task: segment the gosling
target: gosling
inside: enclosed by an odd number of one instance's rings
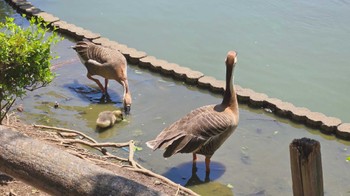
[[[117,122],[119,122],[123,120],[123,114],[121,110],[115,110],[113,111],[104,111],[100,113],[99,113],[98,117],[96,121],[97,126],[101,128],[107,128],[112,126]]]

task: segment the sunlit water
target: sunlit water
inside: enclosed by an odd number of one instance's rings
[[[99,112],[105,110],[111,110],[121,106],[122,87],[114,81],[110,82],[109,91],[111,100],[101,100],[101,94],[96,85],[86,78],[86,70],[70,47],[75,44],[66,39],[53,49],[61,58],[53,62],[57,76],[49,86],[30,93],[22,100],[17,101],[16,106],[21,103],[24,107],[24,111],[19,117],[29,123],[45,124],[73,129],[83,132],[101,142],[124,142],[130,140],[135,140],[137,146],[142,147],[142,151],[136,151],[136,159],[140,164],[161,174],[182,185],[195,185],[189,187],[203,195],[257,195],[292,195],[289,153],[289,144],[296,138],[307,137],[318,140],[321,144],[322,161],[325,195],[350,195],[350,189],[348,185],[350,177],[350,163],[345,160],[350,156],[350,143],[339,140],[331,136],[322,135],[318,130],[314,130],[291,123],[287,120],[278,118],[261,110],[251,110],[244,105],[240,105],[240,123],[236,131],[215,154],[212,158],[212,170],[210,176],[206,180],[203,157],[199,157],[197,172],[192,174],[191,154],[179,154],[167,159],[162,158],[162,150],[152,151],[146,147],[145,142],[153,138],[164,128],[191,110],[202,105],[220,103],[221,97],[171,79],[138,68],[134,66],[129,67],[129,81],[133,98],[132,113],[126,120],[105,131],[101,132],[96,129],[95,121]],[[216,65],[217,72],[224,76],[224,65],[222,61]],[[15,15],[19,24],[26,25],[26,21]],[[242,71],[239,67],[244,65],[238,64],[235,74],[239,75]],[[59,104],[59,109],[53,107],[56,100]]]
[[[80,1],[76,0],[52,0],[48,1],[32,0],[35,5],[67,21],[99,33],[111,39],[146,52],[150,55],[189,67],[220,79],[225,79],[220,67],[228,50],[238,50],[239,60],[236,77],[236,82],[242,86],[292,103],[298,106],[303,106],[315,111],[340,118],[345,122],[350,122],[349,110],[350,82],[348,57],[350,49],[350,0],[316,1],[312,0],[298,1],[281,1],[275,0],[261,1],[257,0],[245,1],[232,0],[216,1],[165,1],[161,0],[149,1],[131,1],[109,0],[98,2],[91,0]]]

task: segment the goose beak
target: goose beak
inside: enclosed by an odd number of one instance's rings
[[[130,113],[131,107],[132,106],[128,105],[124,107],[124,111],[126,115],[129,115]]]

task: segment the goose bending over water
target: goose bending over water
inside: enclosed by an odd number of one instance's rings
[[[97,83],[103,94],[107,94],[108,79],[113,79],[122,85],[124,90],[123,97],[123,103],[125,112],[127,115],[130,111],[131,103],[131,95],[129,89],[127,77],[127,63],[125,58],[119,51],[115,50],[95,44],[89,41],[78,41],[76,45],[72,47],[77,53],[81,61],[86,67],[88,72],[87,77]],[[91,76],[96,75],[101,76],[105,78],[105,87],[103,87],[99,80]]]
[[[234,68],[237,61],[237,53],[234,51],[229,51],[225,62],[226,64],[226,88],[223,99],[222,104],[203,106],[192,111],[165,129],[153,140],[146,142],[147,146],[154,150],[161,148],[165,148],[164,157],[169,157],[177,153],[193,153],[193,162],[195,162],[197,158],[197,154],[201,154],[205,156],[206,172],[210,173],[210,159],[214,153],[234,131],[238,124],[239,120],[239,112],[237,98],[232,78]]]

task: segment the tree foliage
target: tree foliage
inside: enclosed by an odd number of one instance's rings
[[[47,24],[40,18],[36,18],[32,17],[29,21],[30,25],[26,28],[23,28],[14,23],[14,18],[7,17],[5,22],[0,24],[0,107],[1,111],[0,120],[0,124],[6,114],[10,109],[16,98],[22,97],[26,94],[26,90],[34,90],[44,86],[51,82],[55,75],[50,69],[52,59],[57,58],[51,54],[51,46],[61,40],[55,31],[51,32]]]

